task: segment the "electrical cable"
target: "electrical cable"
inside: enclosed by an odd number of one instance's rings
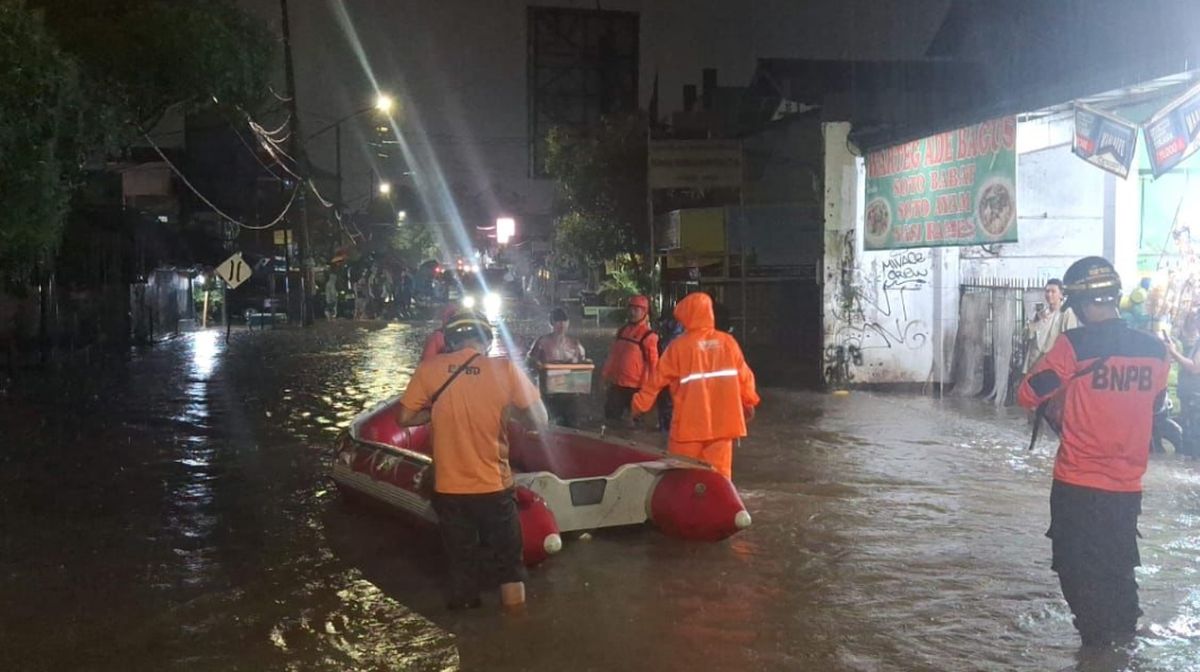
[[[265,225],[253,225],[247,224],[227,214],[201,193],[175,165],[145,131],[141,131],[143,136],[168,167],[178,176],[185,186],[220,217],[242,228],[249,230],[263,230],[270,229],[283,220],[289,211],[299,191],[299,185],[294,189],[288,201],[279,215],[269,223]]]
[[[235,126],[232,130],[242,144],[262,167],[273,177],[284,182],[284,178],[275,172],[272,168],[265,163],[249,143],[243,138]]]
[[[279,127],[272,131],[268,131],[263,127],[252,120],[249,114],[244,111],[246,110],[240,110],[246,115],[247,119],[265,134],[273,137],[285,131],[292,120],[290,113]],[[290,136],[290,131],[288,133]]]

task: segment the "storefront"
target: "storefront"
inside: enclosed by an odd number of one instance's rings
[[[987,394],[1003,405],[1017,376],[1021,329],[1048,278],[1060,277],[1072,260],[1089,255],[1105,256],[1117,266],[1134,301],[1124,305],[1148,329],[1188,310],[1197,278],[1190,233],[1200,222],[1200,207],[1190,181],[1200,162],[1195,156],[1179,160],[1196,141],[1192,98],[1197,73],[1183,73],[1034,110],[979,118],[909,141],[855,151],[850,124],[827,124],[825,166],[825,379],[827,384],[908,383],[939,391],[952,383],[960,394]],[[1170,116],[1181,129],[1178,138],[1158,132],[1150,152],[1147,129],[1163,125]]]

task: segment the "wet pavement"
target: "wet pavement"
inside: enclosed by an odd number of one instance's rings
[[[720,544],[688,544],[642,528],[601,531],[566,543],[565,551],[531,573],[529,615],[515,619],[500,616],[494,595],[481,611],[444,612],[437,585],[441,565],[435,533],[342,506],[324,470],[331,440],[361,409],[404,389],[426,325],[342,324],[235,334],[229,347],[216,331],[198,333],[89,368],[22,376],[0,403],[0,670],[793,670],[1200,670],[1200,464],[1156,457],[1147,476],[1142,524],[1143,635],[1131,650],[1081,659],[1068,612],[1049,567],[1048,494],[1053,449],[1048,440],[1030,455],[1023,419],[976,402],[853,393],[847,397],[769,390],[750,437],[735,454],[734,477],[755,520],[753,528]]]

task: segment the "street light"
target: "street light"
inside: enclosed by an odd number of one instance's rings
[[[389,196],[392,190],[392,185],[388,182],[384,181],[379,183],[378,189],[380,194],[384,196]]]
[[[342,193],[342,174],[341,125],[348,120],[369,112],[377,112],[389,116],[396,105],[394,98],[384,93],[378,93],[372,105],[359,109],[332,122],[312,133],[305,139],[306,143],[331,130],[335,130],[335,156],[336,166],[335,171],[337,183],[336,196],[336,205],[340,208],[343,200]]]
[[[515,235],[515,220],[510,217],[501,217],[496,220],[496,235],[497,243],[501,245],[507,244],[511,238]]]

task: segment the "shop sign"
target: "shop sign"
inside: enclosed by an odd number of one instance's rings
[[[1124,178],[1128,176],[1133,161],[1137,138],[1137,125],[1079,103],[1075,107],[1075,127],[1073,151],[1077,156],[1094,165]]]
[[[1149,155],[1154,176],[1160,176],[1200,149],[1200,85],[1192,88],[1157,113],[1143,125]]]
[[[740,187],[742,183],[742,150],[740,142],[721,140],[666,140],[649,142],[649,188],[654,189]]]
[[[975,245],[1017,241],[1016,166],[1016,117],[1003,117],[874,152],[868,152],[864,244],[867,251],[922,247]]]

